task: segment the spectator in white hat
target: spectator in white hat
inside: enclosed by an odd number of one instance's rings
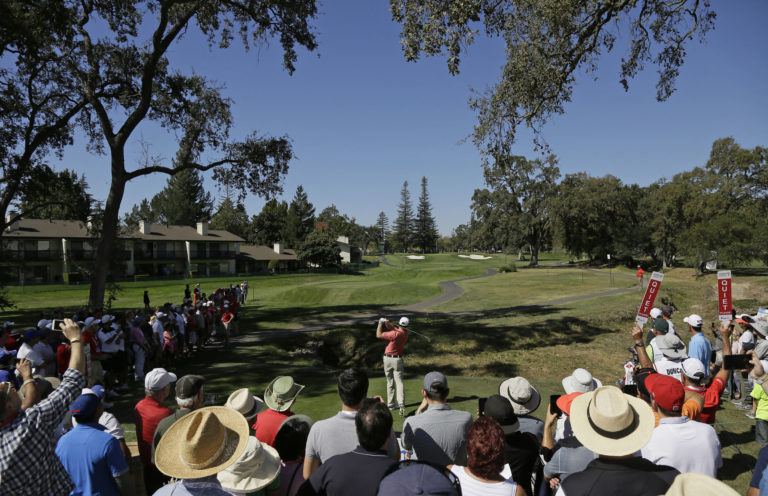
[[[167,478],[156,468],[152,461],[152,447],[155,431],[161,420],[172,414],[171,410],[162,404],[171,393],[171,384],[177,380],[176,375],[168,372],[162,368],[156,368],[145,375],[145,398],[138,402],[134,409],[137,441],[143,470],[146,493],[151,494],[166,482]]]
[[[251,394],[248,388],[242,388],[231,393],[226,402],[225,406],[241,413],[249,423],[253,421],[257,414],[266,409],[266,405],[262,399]]]
[[[404,367],[403,357],[405,345],[408,340],[408,328],[410,324],[408,317],[401,317],[397,327],[384,318],[380,318],[376,330],[376,339],[388,341],[384,354],[383,360],[385,375],[387,382],[387,404],[390,409],[398,409],[401,416],[405,415],[404,404],[404,387],[403,383]]]
[[[689,330],[692,336],[688,345],[688,356],[699,359],[706,367],[706,377],[710,376],[708,367],[711,359],[712,346],[708,339],[703,334],[703,318],[695,313],[683,319],[686,324],[688,324]]]
[[[541,402],[541,398],[540,394],[525,377],[512,377],[502,382],[499,387],[499,395],[509,400],[518,419],[519,423],[519,431],[525,433],[530,433],[536,436],[539,442],[541,442],[544,428],[544,421],[529,414],[538,408]]]

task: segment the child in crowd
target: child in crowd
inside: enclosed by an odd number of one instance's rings
[[[754,400],[752,406],[751,414],[747,414],[747,416],[755,420],[755,434],[756,442],[762,446],[768,445],[768,394],[762,389],[764,388],[758,386],[752,389],[751,396]]]

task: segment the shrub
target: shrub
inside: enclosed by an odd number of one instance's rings
[[[499,268],[499,272],[506,273],[513,272],[517,272],[517,268],[516,264],[512,263],[510,263],[502,266]]]

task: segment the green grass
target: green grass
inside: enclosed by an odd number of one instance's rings
[[[629,332],[640,297],[639,289],[615,295],[568,300],[561,299],[632,287],[636,283],[632,271],[624,269],[585,270],[573,267],[526,269],[520,271],[458,282],[465,292],[460,298],[420,313],[412,313],[413,329],[431,337],[431,342],[412,335],[406,360],[406,398],[410,410],[418,404],[421,376],[431,370],[441,370],[449,376],[452,406],[475,413],[478,398],[495,392],[503,377],[526,375],[539,389],[543,397],[561,392],[560,380],[578,366],[586,367],[606,384],[614,383],[621,375],[631,341]],[[300,353],[316,341],[340,355],[349,352],[370,368],[370,395],[386,395],[380,360],[382,344],[376,342],[372,323],[307,334],[289,333],[257,341],[258,331],[292,329],[311,323],[368,313],[394,315],[387,307],[417,303],[440,293],[439,282],[484,274],[487,269],[513,262],[516,257],[501,255],[487,261],[465,260],[452,255],[428,255],[424,261],[409,260],[404,255],[390,255],[389,264],[366,270],[359,275],[301,274],[249,277],[254,299],[243,309],[241,328],[249,340],[227,354],[214,348],[172,367],[179,373],[201,373],[208,378],[207,390],[223,399],[234,388],[249,387],[258,395],[275,375],[290,374],[306,386],[294,410],[317,419],[332,415],[339,408],[335,385],[337,370],[313,354]],[[758,449],[751,428],[753,423],[726,401],[717,416],[725,465],[719,476],[741,493],[745,492]],[[695,277],[690,269],[667,270],[660,297],[669,298],[681,311],[673,318],[679,329],[683,329],[682,315],[697,312],[710,322],[715,318],[715,276]],[[54,308],[77,308],[85,302],[87,287],[40,286],[10,289],[20,308],[0,315],[29,325]],[[126,283],[114,306],[118,309],[140,308],[142,289],[149,289],[154,303],[181,300],[185,280]],[[736,276],[734,294],[738,310],[748,311],[768,303],[768,278],[763,276]],[[139,386],[116,402],[115,411],[131,439],[133,432],[132,408],[142,391]],[[200,279],[204,292],[243,278]],[[564,258],[555,254],[549,261],[562,264]],[[399,429],[403,422],[396,414],[395,427]],[[537,413],[544,415],[545,403]]]

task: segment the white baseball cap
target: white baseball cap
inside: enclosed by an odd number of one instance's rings
[[[35,327],[40,328],[38,329],[50,328],[51,324],[51,321],[47,319],[40,319]]]
[[[682,320],[693,327],[698,328],[702,327],[703,323],[703,321],[702,317],[696,314],[692,314]]]
[[[145,389],[155,391],[161,389],[177,380],[177,376],[174,374],[167,371],[163,368],[156,368],[145,375]]]
[[[399,326],[404,327],[408,327],[410,322],[408,318],[406,317],[401,317],[399,321]]]
[[[105,315],[103,315],[101,319],[101,323],[106,324],[107,324],[113,321],[115,318],[114,316],[107,314]]]
[[[83,323],[85,328],[92,326],[92,325],[96,325],[101,323],[101,320],[94,317],[87,317]]]
[[[31,363],[33,367],[37,367],[41,366],[44,362],[42,355],[27,344],[27,343],[23,343],[20,347],[16,356],[18,360],[26,359]]]
[[[703,363],[699,359],[691,357],[692,358],[688,358],[682,362],[681,366],[683,374],[693,380],[700,381],[705,377],[706,373],[706,369]]]
[[[658,308],[653,308],[650,312],[650,317],[655,318],[653,319],[660,318],[662,315],[662,310]]]

